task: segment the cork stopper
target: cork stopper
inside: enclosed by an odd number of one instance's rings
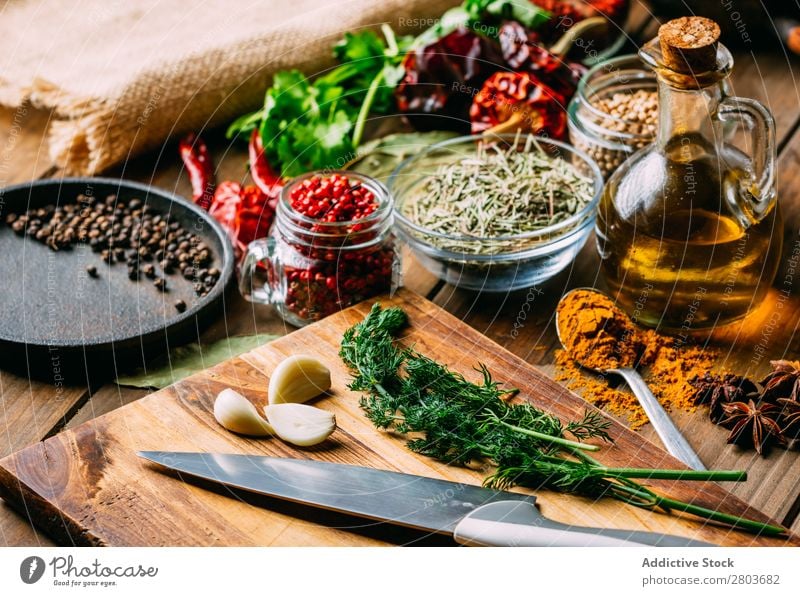
[[[712,20],[704,17],[693,16],[674,19],[662,25],[659,29],[658,35],[664,64],[675,71],[686,74],[707,72],[716,68],[717,64],[717,47],[721,31],[719,25]]]

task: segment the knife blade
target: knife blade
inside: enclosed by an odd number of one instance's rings
[[[142,451],[139,456],[186,476],[207,480],[230,487],[311,506],[424,531],[452,535],[458,543],[473,546],[656,546],[678,547],[715,545],[691,539],[659,533],[573,526],[547,519],[537,509],[535,496],[496,490],[455,482],[384,470],[312,460],[231,454]]]

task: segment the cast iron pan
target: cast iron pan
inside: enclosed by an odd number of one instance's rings
[[[134,368],[174,345],[191,339],[220,312],[234,269],[233,249],[223,228],[202,209],[180,197],[147,185],[121,180],[97,178],[67,178],[38,181],[0,189],[0,286],[0,346],[3,367],[8,363],[28,374],[53,379],[70,373],[82,377],[86,375],[82,367],[109,374]],[[162,293],[146,277],[137,283],[128,279],[126,264],[108,265],[85,244],[69,250],[51,251],[47,246],[27,236],[18,236],[5,222],[5,216],[50,204],[62,205],[76,202],[79,194],[91,195],[101,201],[113,193],[122,201],[138,198],[203,239],[213,253],[213,266],[222,271],[219,280],[205,297],[196,297],[191,282],[178,274],[167,276],[169,291]],[[181,314],[173,305],[178,298],[184,300],[188,308]],[[96,279],[89,276],[86,267],[95,265],[99,274]]]

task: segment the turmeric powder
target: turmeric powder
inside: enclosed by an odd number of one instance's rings
[[[645,350],[641,334],[626,315],[605,295],[591,290],[579,289],[570,292],[562,298],[557,307],[557,321],[559,337],[572,357],[583,366],[602,371],[614,368],[634,367]]]
[[[617,388],[609,383],[617,380],[582,370],[579,364],[602,371],[625,366],[638,366],[654,394],[667,410],[676,409],[691,411],[696,409],[692,398],[694,391],[688,380],[697,375],[701,375],[712,368],[718,354],[715,350],[698,346],[680,344],[673,338],[661,335],[652,330],[639,329],[606,295],[590,290],[575,290],[564,297],[559,304],[557,313],[559,334],[568,351],[556,351],[556,379],[565,383],[567,387],[581,394],[587,401],[617,416],[626,417],[630,426],[635,429],[644,425],[648,420],[636,397],[626,388]]]

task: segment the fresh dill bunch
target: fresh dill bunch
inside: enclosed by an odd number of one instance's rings
[[[486,365],[478,365],[482,382],[473,384],[458,373],[412,349],[403,348],[396,343],[395,337],[407,322],[406,314],[399,308],[382,309],[376,304],[365,319],[345,332],[340,352],[344,361],[355,373],[349,388],[366,393],[359,403],[371,422],[378,428],[416,436],[407,444],[412,450],[448,463],[463,465],[482,460],[495,461],[498,452],[531,449],[535,453],[550,454],[580,445],[564,438],[565,430],[577,438],[594,437],[610,440],[606,430],[610,423],[599,416],[586,415],[583,420],[563,425],[559,419],[527,403],[511,404],[507,400],[519,390],[505,388],[493,379]]]
[[[395,338],[407,323],[406,313],[398,307],[383,309],[376,303],[365,319],[344,332],[340,355],[353,373],[350,389],[364,393],[359,404],[371,422],[378,428],[412,436],[406,445],[413,451],[453,465],[484,464],[495,469],[485,480],[486,485],[500,489],[520,486],[549,489],[597,498],[608,496],[636,506],[667,511],[678,510],[754,532],[777,535],[786,531],[782,528],[723,513],[659,495],[631,479],[724,480],[737,481],[746,479],[745,472],[609,468],[585,454],[600,447],[581,442],[592,437],[611,442],[608,432],[611,423],[598,412],[587,410],[581,420],[566,423],[528,403],[508,403],[519,390],[502,388],[482,363],[477,369],[482,378],[480,383],[469,382],[460,374],[411,349],[399,346]]]
[[[398,370],[404,362],[404,353],[394,345],[394,337],[407,323],[407,316],[401,308],[382,309],[377,302],[363,321],[348,329],[344,334],[340,349],[340,356],[349,367],[358,373],[349,386],[352,390],[370,393],[377,390],[389,397],[399,383]]]

